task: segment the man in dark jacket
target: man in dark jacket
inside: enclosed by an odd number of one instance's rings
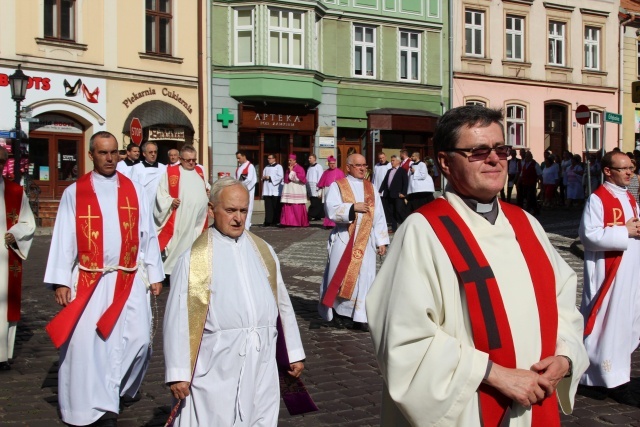
[[[404,169],[400,167],[401,160],[395,155],[391,157],[392,168],[387,173],[379,189],[383,201],[389,205],[389,217],[386,222],[391,223],[392,231],[396,231],[398,225],[402,223],[408,215],[408,209],[405,203],[408,185],[408,176]]]

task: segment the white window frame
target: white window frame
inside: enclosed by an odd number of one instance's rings
[[[524,51],[525,25],[525,18],[517,15],[507,15],[505,25],[506,36],[505,47],[505,57],[512,61],[524,61],[525,52]],[[511,41],[512,50],[510,55],[507,49],[508,42]],[[515,30],[516,24],[515,26],[516,21],[520,21],[520,30]],[[518,45],[520,52],[520,57],[516,57],[515,53]],[[510,21],[511,23],[511,28],[508,28]]]
[[[421,33],[415,31],[399,30],[398,39],[399,48],[398,69],[399,80],[403,81],[418,82],[421,80]],[[407,63],[407,77],[403,78],[402,75],[402,54],[406,53]],[[417,63],[417,77],[413,79],[411,71],[413,64],[412,54],[416,54],[418,58],[414,59]],[[411,47],[411,37],[413,36],[417,37],[417,47]],[[402,35],[407,34],[407,38],[408,46],[402,46]]]
[[[304,51],[305,39],[304,34],[305,28],[304,23],[306,15],[304,11],[273,8],[268,8],[268,15],[269,28],[268,33],[268,57],[269,65],[290,67],[295,68],[303,68],[305,62],[304,58],[305,53]],[[271,62],[271,37],[272,33],[279,33],[279,62]],[[294,35],[301,35],[300,64],[293,64],[294,51],[293,44]],[[288,27],[274,26],[271,25],[271,12],[279,12],[279,21],[282,22],[282,17],[287,13]],[[284,38],[288,38],[288,54],[289,62],[284,62],[282,54],[282,42]],[[293,14],[300,14],[301,29],[293,28]]]
[[[506,127],[505,125],[506,137],[506,144],[511,146],[514,148],[527,148],[527,143],[526,139],[527,131],[527,111],[526,106],[519,104],[507,104],[505,118]],[[519,134],[521,143],[519,144],[516,143],[518,134]],[[518,113],[516,112],[521,111],[520,118]]]
[[[636,45],[637,43],[637,75],[640,76],[640,40],[637,40]]]
[[[466,106],[472,106],[476,105],[484,107],[486,107],[486,102],[479,100],[467,100],[465,103]]]
[[[566,41],[565,37],[566,31],[566,22],[558,21],[549,21],[548,26],[548,55],[549,65],[561,66],[565,66],[566,60]],[[560,50],[561,62],[555,61],[558,55],[556,54],[558,50]]]
[[[603,116],[602,112],[592,110],[590,113],[590,118],[589,122],[585,125],[586,139],[587,152],[598,151],[600,150],[601,144],[602,120]]]
[[[601,28],[593,26],[584,26],[584,42],[585,64],[584,62],[585,69],[594,70],[600,70],[600,40]]]
[[[244,8],[235,8],[234,11],[234,65],[254,65],[255,61],[255,8],[252,7],[248,8]],[[240,62],[238,58],[238,48],[239,44],[238,41],[239,37],[238,36],[240,32],[250,32],[251,34],[250,40],[251,48],[251,58],[249,62]],[[240,25],[238,22],[238,11],[246,11],[251,10],[251,25]]]
[[[371,26],[359,25],[354,24],[352,27],[352,33],[353,49],[352,53],[353,57],[352,76],[358,78],[376,79],[376,74],[377,59],[376,56],[377,52],[376,45],[376,28]],[[372,50],[372,67],[371,74],[367,74],[366,65],[366,52],[370,47]],[[362,74],[356,74],[356,57],[355,52],[358,47],[360,47],[361,51],[360,59],[361,57],[360,69],[362,70]],[[363,40],[358,42],[356,39],[356,28],[362,28]],[[366,42],[366,33],[368,30],[372,30],[372,38],[373,42]]]
[[[465,56],[484,57],[485,53],[485,12],[481,10],[469,9],[465,9]],[[481,24],[475,24],[475,19],[473,18],[478,14],[481,18]],[[478,39],[480,42],[479,46],[480,48],[480,52],[475,51],[475,47]],[[472,15],[471,23],[467,23],[467,13]],[[469,43],[469,35],[471,40]]]

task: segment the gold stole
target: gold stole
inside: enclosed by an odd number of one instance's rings
[[[358,223],[357,219],[358,215],[362,215],[362,219],[360,223],[359,229],[354,241],[352,253],[349,254],[345,252],[343,256],[351,257],[348,268],[341,287],[338,296],[345,299],[351,300],[359,274],[363,258],[373,225],[375,205],[374,185],[369,181],[363,179],[364,191],[364,202],[368,205],[370,209],[368,213],[356,213],[356,217],[350,225],[348,229],[350,240],[352,238]],[[341,193],[343,202],[353,204],[357,203],[347,177],[346,178],[336,181]]]
[[[192,376],[194,371],[202,339],[210,302],[210,286],[212,279],[212,268],[213,240],[212,231],[207,230],[196,239],[191,249],[188,291],[187,300],[191,370]],[[245,231],[257,254],[261,258],[266,269],[270,286],[277,304],[277,266],[266,242],[252,233]]]

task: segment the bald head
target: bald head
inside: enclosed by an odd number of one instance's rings
[[[358,179],[364,179],[367,169],[366,161],[365,157],[359,154],[354,153],[347,157],[347,170],[348,174]]]

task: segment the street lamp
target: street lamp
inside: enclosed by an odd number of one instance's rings
[[[25,100],[29,78],[21,69],[21,65],[18,65],[18,69],[9,77],[9,81],[12,99],[16,102],[16,112],[15,123],[16,137],[12,146],[12,150],[14,158],[14,182],[20,184],[21,178],[21,137],[20,108],[21,102]]]

